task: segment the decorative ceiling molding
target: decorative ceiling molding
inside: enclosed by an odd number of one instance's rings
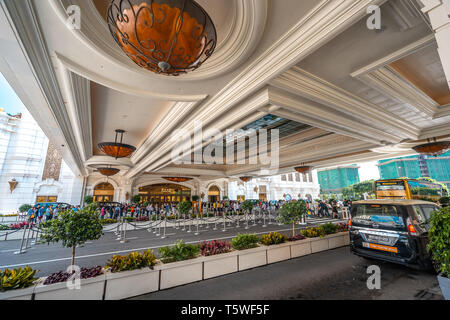
[[[334,85],[298,67],[294,67],[271,81],[271,85],[290,92],[313,101],[329,108],[331,112],[345,114],[350,117],[358,118],[374,128],[386,128],[395,132],[398,137],[415,139],[419,133],[419,128],[407,121],[400,119],[393,114],[375,104],[361,98]]]
[[[268,0],[226,0],[235,2],[234,6],[235,10],[230,30],[225,38],[216,49],[213,56],[207,61],[196,71],[185,75],[181,75],[177,80],[201,79],[212,78],[231,71],[246,61],[256,48],[264,32],[267,17],[268,7]],[[93,1],[79,0],[50,0],[50,3],[60,19],[65,22],[68,18],[65,8],[71,5],[78,5],[83,13],[83,17],[81,23],[81,30],[73,30],[73,33],[87,46],[96,51],[101,53],[103,57],[107,59],[111,62],[133,70],[152,79],[165,79],[164,76],[156,75],[141,68],[132,62],[120,49],[114,41],[108,29],[107,23],[95,7]]]
[[[28,0],[19,1],[11,0],[5,0],[0,3],[3,8],[11,26],[14,28],[17,39],[22,48],[22,50],[27,57],[29,66],[33,71],[37,82],[38,82],[56,121],[60,128],[67,143],[67,147],[70,151],[78,170],[82,175],[86,175],[87,172],[83,165],[83,160],[78,148],[74,135],[70,118],[65,107],[65,103],[59,86],[50,55],[47,49],[45,40],[41,30],[34,6],[32,1]]]
[[[99,166],[104,166],[109,165],[121,167],[130,168],[134,165],[130,159],[131,158],[120,158],[116,159],[109,156],[93,156],[85,162],[85,166],[92,168],[96,168]]]
[[[359,77],[359,79],[369,86],[390,97],[400,103],[407,103],[430,118],[435,120],[438,110],[439,104],[432,99],[413,84],[393,69],[391,67],[385,66]]]
[[[405,57],[418,51],[430,45],[436,44],[436,40],[433,34],[431,34],[414,42],[404,47],[399,49],[390,54],[367,65],[355,71],[350,74],[352,77],[356,78],[390,64],[391,63]]]
[[[90,80],[98,83],[104,86],[127,94],[144,97],[149,97],[164,100],[177,101],[200,102],[208,97],[206,94],[202,95],[180,95],[160,93],[152,91],[146,90],[141,90],[134,88],[136,87],[126,85],[109,79],[100,74],[91,71],[73,61],[72,60],[57,52],[55,52],[56,57],[65,67],[71,71],[80,75]]]
[[[419,140],[431,138],[435,138],[433,137],[439,138],[450,137],[450,128],[449,123],[444,123],[446,124],[431,127],[423,129],[418,139]]]

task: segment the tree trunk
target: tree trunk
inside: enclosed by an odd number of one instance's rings
[[[292,225],[292,235],[294,238],[295,234],[295,222],[293,222]]]
[[[73,245],[72,248],[72,265],[76,264],[74,263],[75,261],[75,253],[76,245]]]

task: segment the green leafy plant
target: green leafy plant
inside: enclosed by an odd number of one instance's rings
[[[242,250],[256,247],[258,246],[259,238],[256,234],[241,234],[239,233],[236,237],[232,239],[232,244],[234,249],[238,250]]]
[[[435,262],[444,277],[450,278],[450,207],[444,207],[432,213],[430,220],[430,228],[428,232],[429,242],[427,249],[431,252],[433,261]]]
[[[277,232],[271,232],[271,233],[264,235],[261,237],[260,242],[265,245],[270,246],[268,245],[273,245],[283,243],[286,241],[286,236],[283,235]]]
[[[9,230],[9,226],[4,224],[0,224],[0,231],[7,230]]]
[[[132,203],[136,204],[140,203],[141,199],[141,196],[139,195],[134,195],[132,198]]]
[[[111,219],[110,218],[106,219],[100,220],[102,225],[109,224],[117,223],[117,219]]]
[[[110,270],[114,273],[116,272],[127,271],[145,268],[146,267],[152,268],[156,263],[156,259],[154,254],[152,250],[148,250],[141,253],[137,252],[133,252],[128,255],[124,256],[118,255],[114,255],[111,260],[107,262],[106,268]]]
[[[198,201],[200,197],[197,195],[193,195],[192,197],[192,201]]]
[[[167,263],[186,260],[194,258],[198,255],[200,251],[200,246],[191,244],[185,244],[181,239],[175,243],[175,245],[171,247],[167,246],[159,249],[160,257],[161,255],[161,260],[165,263]]]
[[[21,289],[29,287],[38,279],[33,276],[40,270],[33,270],[31,267],[27,266],[24,268],[16,268],[12,270],[6,269],[3,271],[0,270],[0,292],[8,291],[9,290]]]
[[[19,208],[19,212],[24,213],[28,211],[28,210],[32,208],[32,206],[28,204],[22,204]]]
[[[83,198],[84,203],[88,205],[93,203],[93,196],[88,195]]]
[[[83,245],[86,241],[99,239],[103,234],[102,230],[103,228],[101,221],[98,216],[96,206],[92,205],[89,205],[76,212],[69,210],[59,213],[58,218],[50,221],[41,227],[42,233],[41,238],[44,243],[61,242],[63,246],[72,248],[72,265],[74,265],[75,259],[75,250],[77,245]]]
[[[243,210],[248,211],[252,209],[253,205],[253,204],[251,200],[246,200],[242,203],[241,207]]]
[[[319,226],[319,228],[321,228],[326,235],[336,233],[338,230],[338,226],[330,222]]]
[[[303,215],[307,215],[307,209],[305,201],[301,200],[296,201],[285,202],[279,210],[279,215],[278,219],[281,223],[286,224],[292,224],[292,236],[296,235],[295,234],[295,222],[299,221]]]
[[[184,201],[179,203],[178,202],[177,208],[179,213],[182,214],[188,214],[192,207],[192,203],[188,201]]]
[[[322,228],[318,227],[313,227],[311,228],[307,228],[301,231],[300,233],[303,235],[308,238],[323,237],[325,234],[324,230]]]
[[[450,203],[450,196],[443,196],[445,197],[441,197],[439,200],[439,203],[442,205],[449,205]]]

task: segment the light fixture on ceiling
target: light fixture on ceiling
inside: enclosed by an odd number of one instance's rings
[[[109,167],[102,167],[97,169],[98,172],[107,177],[113,176],[120,172],[120,169]]]
[[[115,138],[115,142],[109,142],[99,143],[98,146],[99,149],[106,154],[112,157],[115,157],[116,159],[121,158],[129,157],[136,149],[135,147],[127,144],[122,143],[123,139],[123,135],[125,131],[120,129],[116,129],[118,130],[115,130],[116,134]],[[118,136],[120,136],[120,142],[118,142]]]
[[[250,176],[242,176],[244,177],[240,177],[240,180],[244,182],[248,182],[252,180],[252,177]]]
[[[215,49],[217,41],[216,29],[211,19],[205,10],[193,0],[112,0],[107,11],[107,22],[111,33],[116,42],[128,56],[132,60],[141,67],[159,74],[176,76],[196,69],[211,56]]]
[[[184,182],[186,182],[191,180],[194,178],[184,177],[163,177],[163,179],[173,182],[179,183]]]
[[[305,165],[303,162],[301,166],[298,166],[294,168],[297,172],[302,173],[307,173],[312,171],[313,169],[313,167],[311,166]]]
[[[415,146],[415,147],[412,148],[417,152],[423,155],[436,156],[440,155],[444,153],[448,150],[450,149],[450,141],[437,141],[436,138],[432,138],[434,139],[427,139],[428,143]]]

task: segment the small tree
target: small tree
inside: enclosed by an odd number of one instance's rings
[[[141,196],[140,195],[136,195],[132,197],[132,203],[136,204],[140,203],[141,199]]]
[[[185,215],[183,214],[188,214],[190,210],[192,207],[192,203],[188,201],[184,201],[179,203],[178,202],[177,208],[179,213]]]
[[[253,205],[252,201],[248,200],[245,200],[242,204],[241,206],[243,210],[248,211],[248,212],[252,209]]]
[[[279,211],[279,216],[278,220],[284,224],[292,224],[292,236],[295,236],[295,222],[299,221],[303,215],[307,214],[307,209],[306,204],[304,200],[299,200],[297,201],[293,201],[283,204]]]
[[[101,221],[97,213],[95,205],[89,205],[76,212],[70,210],[64,211],[59,214],[57,219],[49,221],[42,225],[42,234],[41,239],[46,243],[61,241],[64,248],[65,247],[72,248],[72,265],[74,265],[75,259],[75,250],[77,245],[83,245],[86,241],[99,239],[103,234]]]
[[[196,201],[195,202],[199,200],[200,197],[197,195],[193,195],[192,197],[192,201]]]
[[[88,195],[86,196],[85,196],[83,200],[86,205],[89,205],[93,203],[93,196]]]
[[[27,212],[31,207],[32,209],[32,206],[28,204],[24,204],[19,207],[19,212],[23,213]]]

